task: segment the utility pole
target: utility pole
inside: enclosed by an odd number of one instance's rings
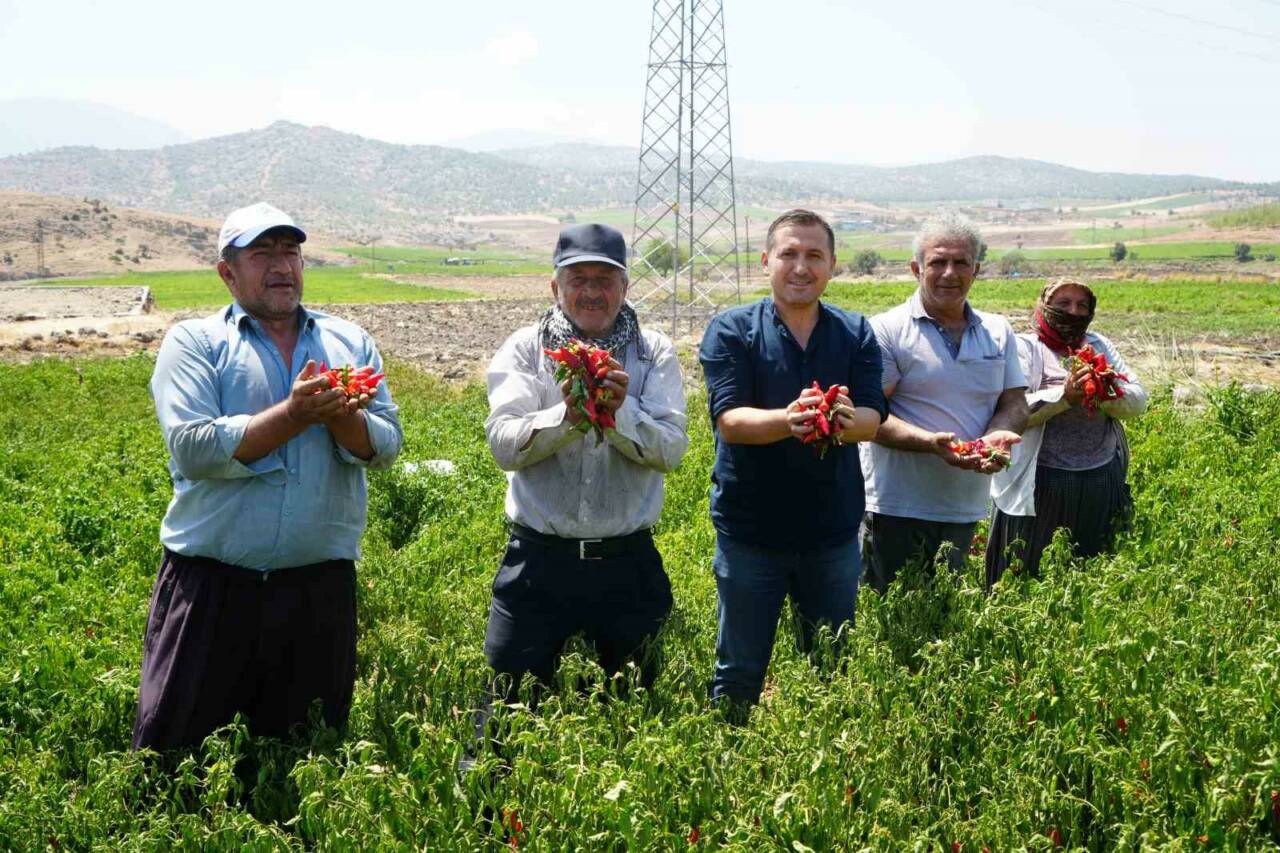
[[[727,304],[740,302],[740,269],[722,0],[654,0],[632,239],[633,258],[630,291],[638,308],[668,309],[674,338],[683,317],[689,331]]]
[[[33,241],[36,246],[37,257],[36,270],[37,276],[43,277],[47,275],[47,270],[45,265],[44,244],[44,221],[39,219],[36,222],[36,232]]]

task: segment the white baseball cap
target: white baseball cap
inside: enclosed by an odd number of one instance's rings
[[[221,227],[218,243],[219,256],[229,244],[242,249],[250,244],[265,232],[273,228],[286,227],[294,230],[299,244],[306,241],[306,233],[297,226],[288,214],[265,202],[261,202],[236,210],[229,214]]]

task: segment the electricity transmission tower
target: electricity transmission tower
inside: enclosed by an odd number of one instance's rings
[[[691,332],[719,308],[740,299],[736,206],[722,0],[654,0],[632,240],[631,300],[656,317],[668,313],[674,338],[681,325]]]

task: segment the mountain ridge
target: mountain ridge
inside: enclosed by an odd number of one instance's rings
[[[87,146],[71,146],[0,158],[0,188],[72,197],[92,196],[123,206],[214,218],[251,201],[265,198],[295,214],[303,225],[337,235],[408,241],[436,240],[457,215],[579,211],[632,203],[639,149],[586,143],[562,143],[477,153],[438,145],[406,145],[376,140],[326,127],[278,121],[264,128],[152,149],[103,149]],[[1093,172],[1031,159],[981,155],[939,163],[886,167],[804,161],[770,162],[735,158],[738,203],[771,206],[856,200],[913,202],[1051,198],[1126,199],[1210,189],[1268,188],[1280,191],[1280,185],[1249,184],[1193,175],[1142,175]]]

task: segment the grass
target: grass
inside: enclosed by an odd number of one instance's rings
[[[738,850],[964,849],[1094,849],[1261,849],[1280,838],[1270,792],[1280,789],[1280,556],[1280,393],[1255,396],[1228,387],[1200,415],[1174,409],[1166,389],[1129,431],[1137,522],[1114,556],[1079,563],[1053,548],[1040,581],[1010,575],[992,596],[982,595],[976,558],[958,583],[906,584],[883,599],[865,593],[839,669],[819,671],[794,652],[784,619],[763,703],[744,729],[728,728],[707,708],[706,689],[714,657],[715,605],[707,484],[713,449],[702,400],[691,399],[691,451],[669,482],[658,538],[677,602],[666,638],[667,664],[653,692],[609,699],[601,687],[579,695],[575,677],[600,675],[575,646],[562,665],[561,681],[536,715],[515,707],[500,717],[511,773],[491,773],[499,758],[482,752],[479,771],[459,780],[454,771],[485,676],[482,643],[489,588],[504,545],[502,504],[505,482],[483,445],[484,390],[449,388],[398,362],[390,371],[407,432],[406,459],[451,458],[459,471],[453,478],[396,470],[372,477],[370,520],[359,576],[358,674],[351,723],[345,737],[315,730],[293,745],[246,737],[239,727],[224,729],[189,756],[162,763],[127,752],[148,597],[159,555],[155,530],[171,491],[146,385],[153,363],[142,356],[118,361],[35,361],[0,384],[0,537],[7,565],[0,592],[0,846],[16,849],[498,849],[512,839],[490,816],[518,811],[520,849],[657,850],[717,846]]]
[[[1211,216],[1206,219],[1206,224],[1213,228],[1219,229],[1232,228],[1273,228],[1280,227],[1280,201],[1251,207],[1243,210],[1225,212]]]
[[[445,288],[427,287],[396,282],[372,275],[358,268],[328,266],[309,268],[304,275],[304,302],[311,305],[431,301],[473,298],[471,294]],[[103,286],[142,285],[150,288],[158,308],[168,310],[199,308],[215,308],[230,301],[229,291],[214,270],[203,271],[147,272],[83,280],[49,280],[38,283],[53,286]]]
[[[1280,326],[1280,289],[1273,284],[1195,279],[1175,280],[1098,280],[1091,280],[1091,286],[1098,297],[1097,329],[1110,336],[1133,332],[1191,338],[1206,334],[1221,336],[1274,335]],[[1029,315],[1044,279],[983,279],[974,284],[969,300],[976,308],[1021,318]],[[917,287],[914,282],[869,283],[838,281],[830,283],[825,296],[831,303],[870,315],[903,303]],[[766,294],[766,289],[755,292],[756,297]]]
[[[1081,228],[1072,231],[1073,242],[1083,244],[1108,244],[1119,242],[1139,241],[1178,233],[1189,230],[1190,226],[1186,224],[1178,225],[1159,225],[1115,228],[1111,227]]]
[[[382,246],[374,248],[366,247],[348,247],[337,250],[362,261],[362,268],[370,271],[445,277],[495,277],[521,275],[546,275],[549,269],[549,252],[544,258],[493,250],[452,250],[447,248]],[[446,259],[461,258],[469,263],[461,264],[445,264]]]

